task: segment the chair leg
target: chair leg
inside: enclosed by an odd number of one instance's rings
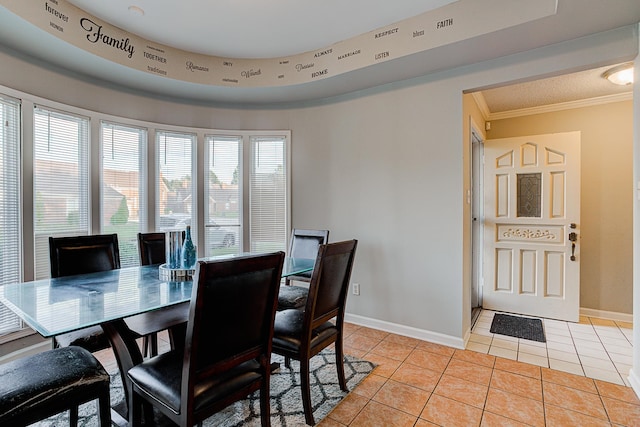
[[[345,374],[344,369],[344,359],[342,338],[340,337],[335,343],[335,347],[336,365],[338,378],[340,387],[342,391],[349,392],[346,382]]]
[[[291,358],[287,356],[285,356],[285,367],[289,369],[291,369]]]
[[[70,427],[77,427],[78,423],[78,407],[79,406],[75,405],[69,409],[69,421]]]
[[[129,426],[133,427],[142,425],[142,411],[143,399],[139,397],[135,391],[132,391],[129,400],[129,405],[128,409],[129,413]]]
[[[100,427],[111,427],[111,417],[110,394],[108,385],[100,395],[98,401]]]
[[[260,391],[260,400],[261,422],[261,427],[270,427],[270,403],[269,382],[270,376],[268,372],[264,377],[262,383]]]
[[[305,420],[307,424],[311,426],[315,425],[315,420],[314,420],[312,404],[311,400],[310,383],[309,357],[301,357],[300,364],[300,372],[301,388],[303,405],[305,416]]]

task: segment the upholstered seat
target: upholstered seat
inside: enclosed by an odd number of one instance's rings
[[[77,406],[86,402],[98,399],[100,425],[104,427],[111,425],[110,413],[109,376],[98,360],[85,349],[74,346],[54,349],[19,359],[0,365],[0,425],[6,427],[27,425],[69,409],[71,426],[77,426]]]
[[[301,286],[290,285],[288,286],[281,286],[278,297],[278,310],[295,309],[302,308],[305,304],[307,299],[308,293],[308,288]]]

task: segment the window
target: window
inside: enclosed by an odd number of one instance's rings
[[[195,146],[196,136],[192,134],[186,134],[158,131],[156,135],[157,169],[158,173],[156,193],[156,230],[165,231],[178,228],[183,230],[187,225],[196,226],[196,215],[193,190],[193,150]],[[195,234],[192,230],[192,235],[195,239]]]
[[[146,231],[147,214],[146,203],[146,188],[145,184],[147,133],[145,129],[105,122],[101,123],[102,160],[101,213],[102,234],[117,233],[122,267],[139,265],[139,258],[137,246],[137,233]]]
[[[288,189],[287,184],[286,137],[250,137],[251,151],[251,165],[249,177],[250,190],[249,197],[250,223],[250,251],[255,252],[266,252],[286,249],[287,229]]]
[[[289,135],[264,136],[247,132],[239,136],[224,136],[210,135],[205,137],[207,152],[207,165],[205,181],[205,256],[244,252],[266,252],[286,249],[289,218],[288,145]]]
[[[211,256],[241,252],[242,243],[242,185],[243,181],[240,161],[242,152],[242,136],[206,136],[207,153],[207,167],[205,177],[205,256]]]
[[[20,103],[16,100],[0,97],[0,121],[1,125],[0,138],[0,261],[2,265],[0,269],[0,284],[15,283],[21,279],[21,267],[20,212],[20,108]],[[21,327],[20,319],[0,303],[0,334],[8,333],[17,330]]]
[[[37,107],[34,110],[34,227],[35,249],[35,279],[50,277],[48,236],[89,235],[89,189],[88,170],[89,122],[87,118]]]

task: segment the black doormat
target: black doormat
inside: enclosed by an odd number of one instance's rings
[[[491,325],[490,332],[496,334],[505,335],[540,342],[546,342],[545,336],[541,319],[527,318],[501,314],[495,314]]]

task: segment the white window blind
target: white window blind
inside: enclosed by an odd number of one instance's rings
[[[193,150],[195,146],[196,136],[192,134],[186,134],[158,131],[156,135],[157,168],[158,174],[156,181],[156,230],[165,231],[179,228],[184,229],[187,225],[196,226],[195,198],[193,192]],[[196,233],[192,230],[192,238],[197,238]]]
[[[252,252],[265,252],[279,250],[286,250],[288,197],[287,186],[286,137],[250,137],[251,151],[251,161],[249,177],[250,188],[249,198],[250,220],[250,243]]]
[[[210,256],[234,253],[240,253],[242,246],[242,172],[241,168],[242,138],[238,136],[214,136],[210,135],[205,138],[207,149],[207,170],[205,178],[205,256]]]
[[[146,183],[145,179],[147,130],[113,123],[101,122],[102,164],[102,192],[101,196],[102,230],[103,234],[117,233],[122,267],[139,265],[139,258],[137,244],[137,233],[146,231]]]
[[[16,100],[0,97],[0,123],[2,127],[0,133],[0,262],[2,266],[0,270],[0,284],[15,283],[20,281],[21,260],[20,221],[20,132],[20,103]],[[0,334],[8,333],[20,329],[21,325],[20,319],[0,303]]]
[[[89,186],[88,169],[89,123],[87,118],[37,107],[34,110],[34,226],[36,279],[50,277],[48,237],[85,235],[89,233]]]

